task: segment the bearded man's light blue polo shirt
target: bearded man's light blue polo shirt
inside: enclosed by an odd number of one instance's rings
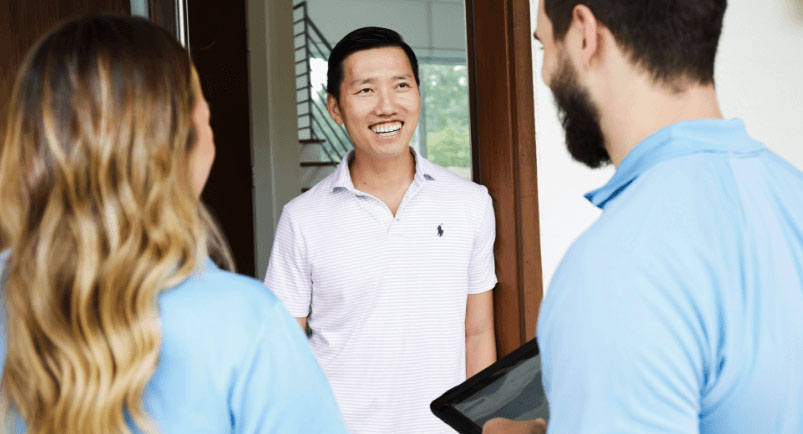
[[[539,315],[538,334],[543,359],[543,382],[550,406],[549,433],[803,433],[803,173],[747,135],[741,120],[702,120],[677,123],[655,133],[631,150],[608,184],[586,196],[604,213],[572,246],[555,275]]]

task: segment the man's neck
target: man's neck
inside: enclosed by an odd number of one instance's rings
[[[613,103],[607,105],[601,115],[600,124],[606,143],[606,147],[614,165],[618,167],[629,152],[642,141],[660,129],[681,121],[700,119],[722,119],[723,117],[718,104],[713,84],[690,86],[679,93],[667,88],[657,86],[648,79],[640,80],[636,79],[624,84],[613,93],[610,99]]]
[[[349,171],[353,185],[358,190],[372,195],[383,201],[394,215],[403,197],[413,180],[415,173],[415,158],[411,152],[405,152],[396,157],[386,158],[375,158],[361,153],[355,149],[354,158],[349,164]]]

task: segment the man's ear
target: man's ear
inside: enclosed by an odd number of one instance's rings
[[[333,120],[339,125],[343,125],[343,119],[339,107],[337,99],[331,94],[329,92],[327,95],[327,108],[330,115]]]
[[[570,26],[569,33],[574,33],[574,41],[575,49],[579,49],[579,61],[586,67],[590,66],[598,57],[600,53],[602,35],[600,33],[603,27],[596,18],[595,14],[585,5],[579,4],[574,7],[572,14],[572,21]]]

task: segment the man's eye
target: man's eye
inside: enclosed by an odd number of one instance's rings
[[[405,83],[401,83],[400,82],[399,87],[408,87],[408,88],[410,87],[409,84]]]
[[[358,91],[358,93],[368,93],[372,90],[369,88],[363,88]]]

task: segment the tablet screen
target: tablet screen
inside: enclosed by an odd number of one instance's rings
[[[489,420],[496,417],[502,417],[515,420],[530,420],[540,418],[548,419],[548,408],[541,381],[541,360],[536,341],[532,340],[461,384],[446,392],[432,403],[431,408],[434,414],[460,433],[467,434],[477,434],[481,432],[481,427]]]
[[[540,355],[524,360],[507,370],[505,374],[501,376],[463,401],[454,403],[454,407],[474,422],[480,427],[489,420],[496,417],[502,417],[515,420],[530,420],[540,418],[548,419],[548,410],[545,396],[542,388],[541,379]]]

